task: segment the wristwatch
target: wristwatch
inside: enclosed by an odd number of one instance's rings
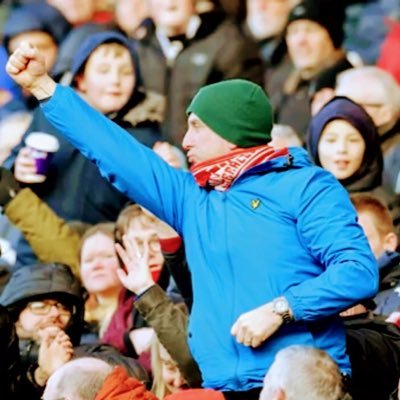
[[[293,318],[290,312],[290,307],[288,302],[285,297],[277,297],[279,298],[275,298],[272,302],[272,308],[273,312],[281,316],[283,320],[283,324],[287,324],[293,321]]]

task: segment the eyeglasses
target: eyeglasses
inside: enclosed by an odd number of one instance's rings
[[[159,238],[157,236],[152,238],[148,241],[149,249],[151,252],[156,252],[161,251],[161,246]]]
[[[150,253],[156,253],[160,251],[161,251],[161,246],[159,238],[155,235],[154,236],[144,239],[139,237],[135,238],[136,244],[140,253],[144,252],[145,243],[147,242],[148,247]]]
[[[71,316],[71,315],[73,311],[70,307],[65,306],[65,305],[55,301],[34,301],[29,303],[28,302],[27,307],[33,314],[38,315],[46,315],[50,312],[52,307],[54,306],[62,316]]]

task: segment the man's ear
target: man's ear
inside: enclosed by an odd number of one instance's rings
[[[398,246],[398,240],[397,235],[393,232],[389,232],[391,233],[386,234],[383,239],[383,248],[388,251],[396,251],[396,250]]]
[[[84,93],[86,90],[86,84],[82,74],[78,74],[75,78],[74,80],[75,82],[75,86],[78,91]]]

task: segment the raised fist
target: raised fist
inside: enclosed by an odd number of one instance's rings
[[[12,79],[22,87],[30,92],[40,100],[41,99],[51,96],[55,89],[55,83],[49,76],[46,71],[45,58],[39,51],[27,42],[23,42],[10,57],[6,66],[6,70]]]

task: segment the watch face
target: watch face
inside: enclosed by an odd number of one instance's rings
[[[287,301],[284,299],[277,299],[274,304],[275,311],[280,314],[283,313],[287,312],[289,309]]]

